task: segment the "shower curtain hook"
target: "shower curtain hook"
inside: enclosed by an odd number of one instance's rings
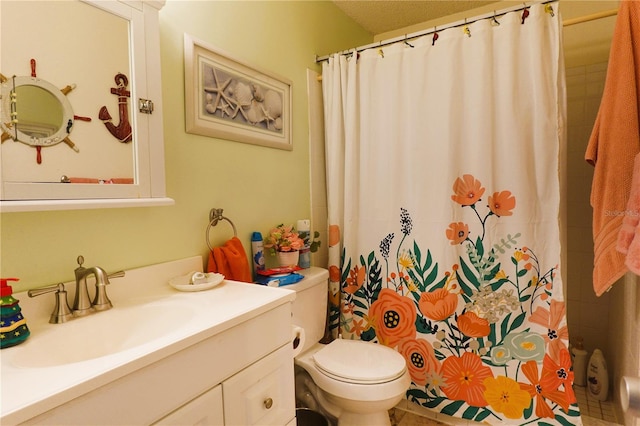
[[[384,58],[384,53],[382,47],[382,41],[380,41],[379,44],[378,54],[382,57],[380,58]]]
[[[463,32],[469,37],[471,37],[471,33],[468,25],[467,24],[467,20],[465,17],[464,22]]]
[[[438,32],[437,31],[437,27],[434,26],[434,29],[432,41],[432,46],[434,46],[436,41],[438,40],[439,36]]]
[[[353,54],[352,49],[346,49],[341,52],[341,55],[345,56],[346,60],[349,61],[353,58],[354,55]]]
[[[553,17],[555,16],[553,8],[551,4],[550,3],[546,3],[548,4],[545,4],[545,12],[550,14],[551,17]]]
[[[496,15],[496,11],[494,9],[494,12],[492,20],[492,25],[497,26],[501,25],[500,24],[500,23],[497,19]]]
[[[408,42],[407,38],[407,34],[405,34],[405,39],[404,41],[405,45],[410,46],[408,47],[414,48],[414,46]]]
[[[522,15],[521,25],[525,23],[525,21],[529,15],[529,9],[526,4],[527,3],[523,3],[524,7]]]

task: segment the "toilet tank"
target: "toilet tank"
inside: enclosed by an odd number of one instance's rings
[[[296,271],[306,277],[304,279],[295,284],[285,286],[283,288],[296,291],[296,297],[292,305],[292,323],[304,329],[305,337],[302,352],[306,351],[310,347],[316,343],[322,338],[324,334],[327,311],[328,293],[328,279],[329,275],[327,269],[316,267]]]

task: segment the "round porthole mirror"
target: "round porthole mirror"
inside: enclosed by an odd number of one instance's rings
[[[2,118],[0,123],[3,133],[3,140],[10,138],[16,141],[32,146],[52,146],[64,141],[71,132],[74,121],[74,114],[70,103],[63,92],[48,81],[39,78],[27,76],[18,76],[6,79],[3,83],[1,88],[2,106]]]

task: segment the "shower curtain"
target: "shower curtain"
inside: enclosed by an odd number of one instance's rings
[[[565,92],[558,4],[537,5],[493,19],[486,19],[392,45],[356,52],[331,55],[323,65],[329,225],[331,328],[343,338],[369,341],[392,347],[404,356],[413,382],[405,395],[409,401],[440,413],[490,424],[582,424],[574,393],[563,292],[559,269],[561,251],[559,231],[559,149],[564,140]]]

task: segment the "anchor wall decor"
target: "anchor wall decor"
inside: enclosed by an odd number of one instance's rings
[[[117,87],[111,89],[111,93],[118,96],[118,105],[120,122],[117,126],[112,123],[112,118],[106,106],[102,106],[99,112],[99,119],[102,120],[109,132],[122,143],[127,143],[132,141],[132,129],[128,115],[128,99],[130,96],[130,91],[127,90],[128,83],[128,79],[122,72],[115,75],[115,82]]]

